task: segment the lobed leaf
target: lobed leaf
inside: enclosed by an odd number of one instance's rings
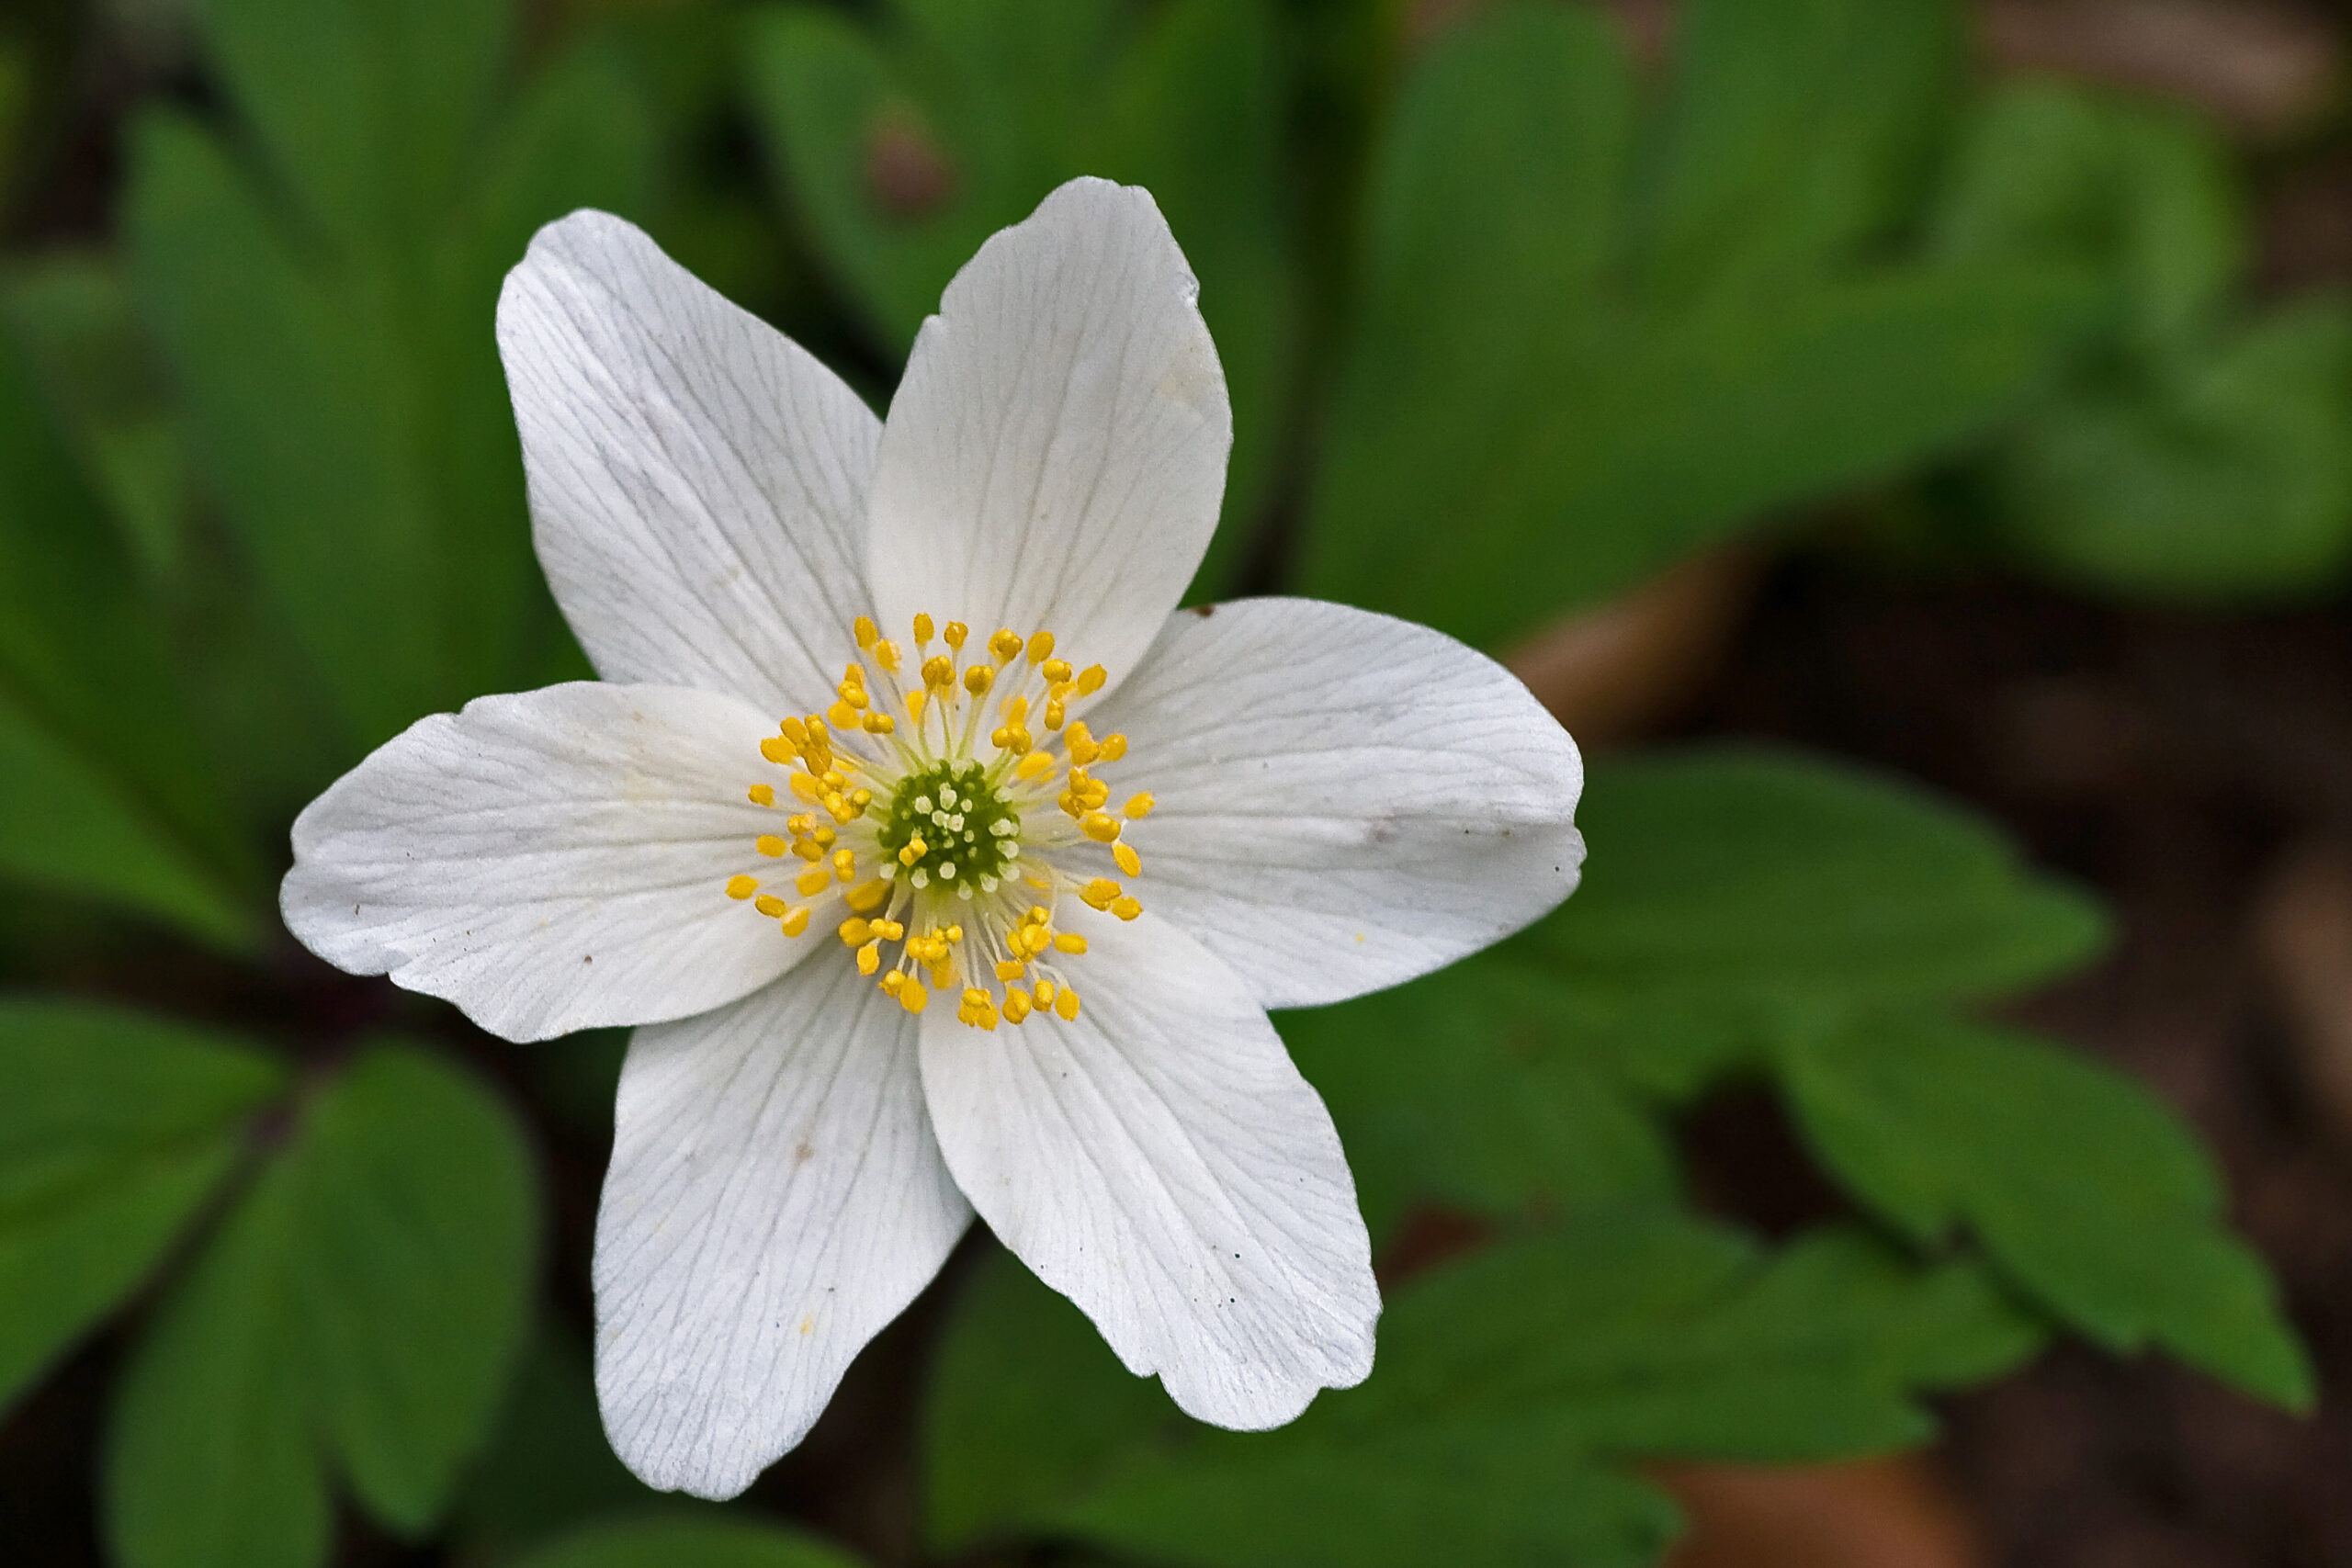
[[[1349,1153],[1360,1203],[1376,1238],[1387,1232],[1410,1202],[1423,1201],[1501,1217],[1561,1214],[1600,1206],[1669,1199],[1679,1187],[1673,1151],[1655,1120],[1603,1068],[1577,1026],[1577,996],[1543,972],[1482,955],[1393,991],[1331,1008],[1283,1014],[1279,1024],[1291,1054],[1329,1105]]]
[[[1486,1250],[1391,1292],[1376,1371],[1360,1389],[1326,1394],[1292,1427],[1256,1436],[1216,1432],[1185,1422],[1146,1383],[1125,1376],[1078,1311],[1000,1256],[974,1281],[942,1350],[924,1427],[932,1536],[943,1548],[1023,1535],[1075,1535],[1150,1561],[1207,1565],[1612,1562],[1651,1562],[1676,1526],[1665,1499],[1611,1466],[1624,1458],[1710,1457],[1785,1461],[1868,1451],[1918,1441],[1931,1427],[1915,1394],[2005,1369],[2039,1343],[2037,1326],[1968,1264],[1921,1269],[1860,1235],[1828,1231],[1770,1256],[1734,1233],[1671,1213],[1617,1211]]]
[[[461,1465],[484,1438],[521,1342],[534,1246],[534,1186],[529,1159],[512,1117],[464,1075],[411,1048],[380,1045],[361,1055],[316,1101],[164,1310],[126,1378],[114,1422],[107,1474],[108,1533],[127,1568],[210,1568],[214,1564],[310,1565],[323,1559],[328,1465],[342,1474],[374,1515],[402,1535],[420,1535],[442,1512]]]
[[[237,1042],[106,1006],[17,997],[0,1000],[0,1408],[13,1401],[72,1340],[135,1290],[229,1173],[248,1122],[284,1080],[273,1060]]]
[[[1563,610],[1628,588],[1710,540],[1958,446],[2046,380],[2098,298],[2088,280],[2065,268],[1873,261],[1863,243],[1887,224],[1898,172],[1920,152],[1911,81],[1944,73],[1951,23],[1939,6],[1722,0],[1694,9],[1699,27],[1648,163],[1623,46],[1594,12],[1527,4],[1498,8],[1448,35],[1408,82],[1375,160],[1367,207],[1363,299],[1340,375],[1301,569],[1309,591],[1428,622],[1489,648],[1532,631]],[[1868,93],[1807,93],[1803,83],[1865,60],[1886,65]]]
[[[1900,1018],[1865,1022],[1784,1044],[1779,1055],[1785,1093],[1807,1140],[1843,1181],[1889,1222],[1923,1245],[1937,1246],[1963,1226],[1998,1268],[2052,1314],[2120,1353],[2158,1345],[2256,1395],[2298,1409],[2314,1398],[2313,1374],[2258,1257],[2222,1226],[2221,1182],[2197,1141],[2153,1095],[2130,1077],[2025,1035],[1939,1018]]]
[[[174,661],[159,629],[162,617],[121,536],[77,464],[23,354],[0,333],[0,870],[164,918],[214,945],[241,946],[254,940],[254,924],[233,894],[242,858],[176,690]]]
[[[488,95],[503,58],[506,7],[491,0],[435,0],[420,9],[343,0],[314,7],[265,0],[221,0],[207,14],[234,90],[294,199],[288,205],[219,137],[183,116],[156,113],[136,126],[127,220],[141,295],[187,400],[197,457],[270,592],[341,708],[344,756],[386,739],[422,714],[543,678],[564,641],[531,554],[519,459],[491,327],[499,282],[537,225],[581,206],[633,209],[645,176],[649,131],[627,77],[594,53],[566,55],[507,113],[492,114]]]
[[[1520,940],[1518,953],[1548,965],[1566,985],[1625,1011],[1654,1010],[1666,1019],[1712,1010],[1728,1026],[1755,1032],[1889,1004],[1948,1002],[2012,992],[2083,961],[2104,941],[2104,919],[2088,897],[2032,874],[1995,829],[1952,806],[1861,770],[1790,752],[1714,746],[1604,763],[1592,769],[1579,815],[1594,851],[1577,896]]]

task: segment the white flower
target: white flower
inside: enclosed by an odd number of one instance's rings
[[[977,1210],[1008,1247],[1088,1313],[1125,1364],[1206,1422],[1265,1428],[1369,1372],[1379,1303],[1350,1175],[1326,1108],[1289,1061],[1264,1010],[1333,1002],[1427,973],[1541,916],[1576,885],[1580,761],[1571,739],[1498,665],[1430,629],[1328,604],[1272,598],[1170,614],[1214,529],[1231,433],[1224,380],[1182,255],[1147,192],[1080,179],[980,248],[922,332],[885,424],[807,353],[691,278],[627,222],[585,211],[543,229],[506,284],[497,324],[523,443],[537,550],[563,611],[605,680],[489,698],[420,722],[369,757],[300,815],[282,903],[290,930],[326,960],[451,1000],[485,1029],[516,1041],[633,1024],[595,1243],[597,1388],[617,1452],[654,1485],[731,1496],[808,1430],[854,1354],[931,1280]]]

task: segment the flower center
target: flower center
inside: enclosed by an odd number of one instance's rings
[[[934,622],[914,616],[912,662],[864,615],[854,627],[856,643],[880,673],[872,682],[865,662],[850,662],[826,712],[786,718],[760,749],[801,807],[752,847],[768,863],[795,857],[806,866],[787,880],[795,897],[763,890],[763,874],[749,869],[729,879],[725,892],[777,922],[787,939],[830,925],[865,973],[910,1012],[924,1011],[932,988],[958,990],[958,1020],[983,1031],[1045,1012],[1072,1021],[1080,1004],[1060,964],[1087,951],[1084,936],[1056,928],[1064,896],[1130,921],[1143,907],[1107,870],[1139,877],[1142,862],[1125,833],[1154,807],[1148,793],[1132,794],[1115,815],[1100,770],[1125,758],[1125,736],[1096,737],[1070,712],[1106,683],[1102,666],[1078,670],[1055,656],[1053,634],[998,631],[967,660],[967,626],[948,622],[933,654]],[[748,791],[756,805],[778,806],[776,785],[760,782]]]

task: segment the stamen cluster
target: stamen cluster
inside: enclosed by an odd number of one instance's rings
[[[1154,807],[1151,795],[1137,792],[1113,814],[1110,786],[1094,771],[1125,757],[1125,735],[1096,736],[1069,709],[1103,688],[1106,671],[1057,659],[1053,634],[999,630],[967,661],[967,626],[914,616],[912,667],[867,616],[856,619],[854,640],[881,677],[872,683],[865,662],[849,662],[825,713],[786,717],[760,748],[803,808],[752,846],[760,857],[805,863],[790,881],[795,901],[767,891],[750,871],[730,878],[726,892],[775,920],[789,939],[843,913],[833,928],[863,972],[910,1012],[922,1012],[933,989],[958,991],[957,1019],[983,1031],[1045,1012],[1073,1021],[1080,1004],[1059,963],[1087,951],[1083,935],[1057,929],[1055,914],[1063,895],[1129,921],[1143,906],[1117,879],[1074,874],[1065,863],[1100,845],[1127,878],[1141,875],[1141,858],[1125,833]],[[775,785],[761,782],[748,790],[755,805],[776,807]],[[898,949],[886,972],[884,948]]]

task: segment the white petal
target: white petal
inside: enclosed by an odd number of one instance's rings
[[[1487,658],[1426,626],[1306,599],[1264,599],[1177,613],[1131,678],[1089,718],[1096,733],[1125,732],[1131,744],[1118,786],[1150,790],[1158,808],[1127,832],[1146,868],[1133,888],[1148,908],[1185,927],[1238,972],[1264,1007],[1328,1004],[1409,979],[1486,946],[1550,911],[1577,886],[1585,846],[1572,821],[1583,775],[1576,744],[1515,677]]]
[[[638,1031],[620,1077],[614,1152],[600,1206],[594,1267],[597,1318],[597,1382],[605,1427],[617,1454],[649,1484],[718,1499],[734,1495],[808,1433],[857,1352],[934,1277],[972,1213],[943,1165],[922,1100],[914,1021],[836,951],[734,1005],[683,1022]]]
[[[733,699],[690,689],[582,682],[475,700],[459,714],[429,716],[378,750],[303,810],[292,830],[295,863],[280,891],[288,928],[318,955],[354,974],[387,974],[401,986],[453,1001],[483,1028],[511,1040],[543,1039],[583,1028],[676,1019],[736,999],[778,976],[820,939],[791,939],[723,890],[731,874],[773,871],[752,850],[757,836],[776,831],[777,813],[750,804],[744,791],[763,774],[779,774],[756,750],[773,728],[757,712]]]
[[[632,224],[587,210],[543,227],[505,282],[496,327],[522,441],[537,552],[560,606],[598,671],[608,680],[689,685],[745,697],[776,717],[822,705],[852,649],[851,621],[866,610],[864,562],[865,493],[881,426],[854,393],[812,356],[684,271]]]
[[[1197,942],[1148,915],[1126,925],[1073,905],[1069,922],[1092,943],[1068,969],[1084,1004],[1074,1023],[1040,1016],[983,1034],[936,1006],[922,1022],[923,1084],[950,1170],[994,1233],[1043,1280],[1083,1308],[1131,1371],[1159,1374],[1175,1403],[1193,1416],[1232,1428],[1262,1429],[1295,1417],[1319,1388],[1352,1386],[1370,1371],[1379,1300],[1351,1179],[1329,1115],[1238,978]]]
[[[1055,632],[1063,656],[1081,665],[1100,661],[1114,682],[1141,653],[1196,570],[1216,525],[1232,430],[1223,371],[1195,303],[1198,287],[1148,192],[1081,178],[1051,193],[1029,219],[991,237],[947,287],[940,313],[924,322],[889,412],[872,488],[868,565],[877,612],[893,636],[919,611],[967,622],[982,637],[997,626]]]

